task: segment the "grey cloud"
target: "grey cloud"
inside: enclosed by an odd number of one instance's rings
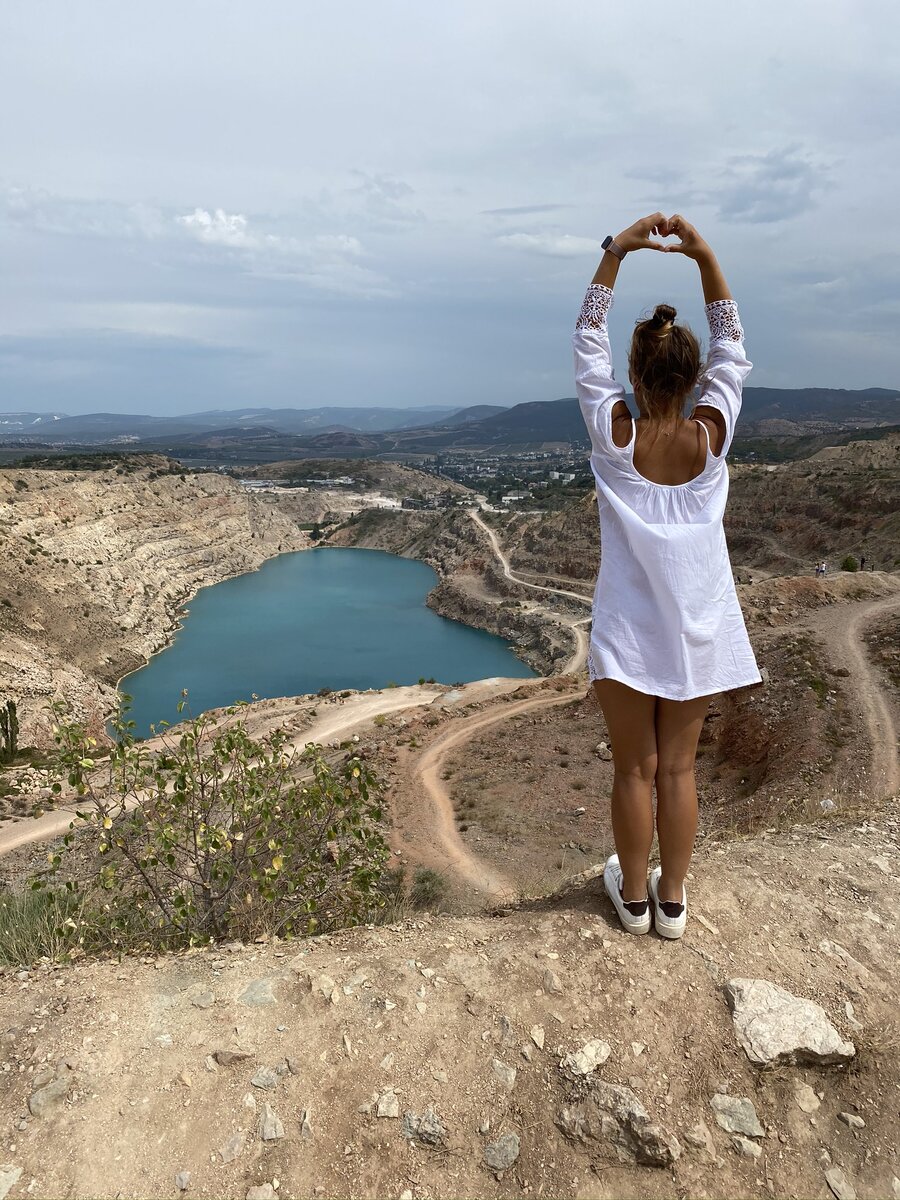
[[[515,216],[534,215],[561,211],[573,207],[569,204],[547,203],[541,204],[526,205],[502,208],[482,209],[481,215],[506,217],[507,216]]]
[[[829,185],[826,169],[801,152],[796,146],[761,154],[747,154],[731,157],[723,174],[723,183],[716,192],[720,216],[726,219],[758,223],[782,221],[801,214],[815,207],[818,193]]]
[[[500,236],[496,240],[497,244],[545,256],[567,258],[572,257],[585,258],[600,251],[600,241],[567,234],[519,232]]]

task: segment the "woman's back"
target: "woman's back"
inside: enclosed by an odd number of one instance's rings
[[[698,420],[681,419],[674,427],[665,430],[644,418],[633,419],[629,414],[622,416],[614,412],[612,429],[613,441],[622,450],[632,446],[632,463],[637,473],[651,482],[661,485],[680,486],[699,476],[706,468],[708,453],[714,443],[714,433]]]

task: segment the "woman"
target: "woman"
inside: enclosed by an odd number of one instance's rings
[[[616,852],[605,865],[604,884],[625,929],[638,935],[649,931],[651,900],[657,932],[670,939],[682,936],[688,904],[684,885],[698,824],[694,767],[697,744],[711,694],[761,682],[736,595],[722,523],[728,488],[727,456],[741,404],[742,382],[752,367],[744,352],[739,313],[711,248],[683,218],[656,213],[603,242],[605,253],[584,300],[574,337],[577,394],[591,442],[602,539],[602,559],[594,594],[588,673],[608,726],[614,759],[612,821]],[[606,321],[620,264],[626,254],[644,249],[682,253],[698,264],[710,329],[710,349],[702,380],[699,344],[688,328],[675,324],[675,309],[659,304],[651,318],[637,322],[629,352],[629,375],[640,417],[632,419],[612,370]],[[654,826],[651,788],[656,784],[656,820],[661,864],[647,877]],[[684,417],[685,405],[699,379],[701,392],[689,418]],[[680,243],[664,246],[651,240],[651,234],[678,236]]]

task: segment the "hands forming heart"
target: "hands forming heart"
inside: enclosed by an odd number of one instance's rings
[[[639,220],[615,237],[615,242],[626,251],[642,249],[651,249],[664,252],[680,253],[695,260],[710,252],[709,247],[691,224],[678,214],[667,217],[660,211]],[[663,238],[676,236],[679,240],[677,244],[665,244],[652,240],[651,235]]]

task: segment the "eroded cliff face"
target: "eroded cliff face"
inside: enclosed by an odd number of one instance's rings
[[[78,715],[98,730],[115,700],[115,682],[167,643],[175,623],[177,609],[200,588],[255,568],[272,555],[307,548],[310,539],[270,498],[246,493],[235,481],[213,473],[187,474],[173,473],[170,461],[149,455],[124,468],[89,471],[3,469],[0,473],[0,694],[18,701],[23,743],[46,744],[50,731],[46,702],[56,696],[69,700]]]

